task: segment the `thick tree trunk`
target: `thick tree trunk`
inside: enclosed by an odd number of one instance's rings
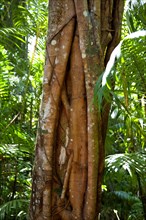
[[[105,102],[101,113],[93,101],[95,83],[103,71],[111,53],[120,40],[120,32],[124,1],[122,0],[102,0],[104,1],[96,0],[49,0],[49,31],[46,52],[46,63],[44,72],[43,89],[43,94],[40,112],[39,124],[36,147],[31,200],[30,205],[30,219],[36,220],[49,219],[61,219],[65,220],[78,219],[92,220],[97,219],[100,211],[101,184],[104,165],[104,145],[106,134],[110,104]]]

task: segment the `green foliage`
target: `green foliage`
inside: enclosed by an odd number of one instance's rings
[[[127,3],[126,12],[126,19],[129,30],[131,33],[141,29],[146,29],[146,2],[142,0],[132,1],[133,0],[129,0],[125,3]]]
[[[26,217],[28,206],[28,201],[30,197],[32,164],[33,160],[35,139],[41,91],[41,83],[43,72],[43,67],[45,59],[45,40],[47,25],[47,0],[24,0],[2,1],[0,4],[0,113],[1,111],[0,118],[0,219],[26,219]]]
[[[118,215],[119,219],[137,219],[141,220],[144,219],[144,212],[140,194],[139,193],[139,188],[138,179],[140,176],[140,180],[145,188],[146,182],[146,166],[145,168],[146,160],[146,155],[145,151],[140,153],[136,153],[116,154],[110,155],[106,157],[106,165],[104,179],[104,184],[106,184],[106,191],[103,190],[103,195],[102,200],[103,206],[101,214],[103,220],[107,216],[112,216]],[[112,203],[109,201],[113,201]]]
[[[103,184],[102,208],[101,215],[101,219],[114,219],[133,219],[144,220],[146,215],[146,205],[144,199],[146,196],[146,145],[146,67],[145,69],[146,58],[145,54],[146,48],[145,39],[146,41],[146,33],[145,29],[146,19],[145,15],[146,5],[143,1],[128,1],[127,5],[126,14],[124,18],[123,39],[113,52],[107,65],[105,71],[99,79],[95,88],[95,102],[101,112],[104,112],[104,108],[103,104],[105,100],[111,103],[111,108],[110,113],[108,130],[105,147],[106,152],[105,169]]]
[[[123,154],[115,154],[107,156],[105,161],[106,163],[106,172],[110,173],[111,172],[120,172],[121,169],[123,173],[124,172],[125,172],[131,176],[131,178],[135,175],[137,174],[141,176],[141,177],[145,176],[146,168],[145,166],[146,162],[146,152],[142,153],[133,153],[127,154],[129,153]]]
[[[27,218],[26,217],[29,201],[21,199],[17,200],[13,200],[8,202],[1,206],[0,207],[0,219],[3,220],[8,219],[6,220],[12,219],[10,220],[14,219],[18,219],[22,220]],[[24,211],[21,211],[22,210]]]
[[[103,99],[105,99],[109,102],[113,101],[111,109],[111,121],[110,121],[112,129],[108,135],[109,139],[114,138],[112,141],[119,145],[122,151],[129,150],[137,150],[145,147],[145,138],[146,140],[145,131],[146,127],[145,110],[145,104],[146,72],[144,67],[146,61],[145,56],[145,52],[146,48],[145,43],[145,31],[138,31],[127,36],[115,49],[112,54],[108,64],[102,78],[98,80],[95,90],[95,99],[97,99],[98,105],[101,111],[105,111],[102,108]],[[109,146],[106,147],[109,148]]]
[[[9,61],[8,60],[8,56],[6,51],[3,46],[0,45],[0,98],[1,100],[5,100],[8,99],[9,95],[9,77],[12,73],[12,71],[13,67],[11,66]]]

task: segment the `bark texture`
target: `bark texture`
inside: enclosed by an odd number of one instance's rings
[[[81,220],[92,220],[97,219],[100,211],[101,185],[104,166],[104,146],[108,121],[108,116],[110,108],[110,103],[103,102],[104,107],[101,113],[93,102],[95,84],[105,67],[112,51],[119,42],[120,38],[121,23],[124,4],[124,0],[49,0],[49,18],[48,37],[46,47],[46,62],[44,71],[43,88],[43,92],[37,137],[33,175],[32,191],[29,216],[31,220],[53,219],[72,220],[76,219]]]

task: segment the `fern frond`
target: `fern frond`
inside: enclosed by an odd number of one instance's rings
[[[127,153],[125,154],[116,154],[107,156],[105,162],[106,162],[106,166],[107,172],[117,172],[121,170],[122,169],[126,171],[132,177],[137,173],[142,177],[146,176],[145,175],[146,170],[145,166],[146,162],[146,154],[144,153],[133,153],[129,154]]]
[[[136,91],[140,91],[143,93],[145,92],[146,84],[145,77],[146,79],[146,74],[144,66],[146,61],[144,56],[146,48],[145,43],[146,30],[142,30],[142,31],[138,31],[131,34],[124,38],[114,50],[111,55],[110,59],[102,76],[102,80],[100,76],[97,82],[94,91],[94,99],[98,104],[99,108],[102,108],[102,104],[103,96],[107,101],[111,102],[112,99],[110,97],[114,95],[116,98],[123,106],[126,110],[126,107],[123,102],[121,102],[117,95],[115,91],[113,91],[113,82],[117,83],[119,91],[120,91],[122,82],[122,76],[123,70],[125,73],[125,79],[129,82],[127,83],[135,84],[136,90]]]
[[[119,191],[114,191],[110,193],[116,196],[116,197],[122,200],[127,201],[132,203],[139,202],[141,203],[140,199],[136,196],[132,195],[132,193],[131,192]]]
[[[11,215],[15,213],[16,217],[18,213],[20,216],[20,211],[24,211],[25,209],[25,215],[26,213],[29,202],[28,200],[20,199],[16,199],[18,200],[14,200],[7,202],[4,204],[0,206],[0,218],[1,220],[6,219],[7,215],[9,219]]]

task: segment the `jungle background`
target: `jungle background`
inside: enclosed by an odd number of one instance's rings
[[[28,208],[31,190],[31,176],[33,165],[35,141],[37,125],[39,114],[38,114],[41,96],[43,69],[45,58],[45,45],[48,23],[47,19],[48,15],[48,0],[2,0],[0,4],[0,219],[27,219]],[[145,1],[140,0],[138,1],[126,1],[122,30],[122,38],[120,43],[113,53],[103,76],[97,83],[95,89],[95,103],[100,106],[103,96],[110,101],[112,96],[112,104],[110,112],[108,131],[106,142],[106,154],[105,169],[102,188],[102,196],[101,219],[135,220],[141,220],[146,219],[146,54],[146,31],[146,5]],[[113,80],[115,83],[114,90],[112,85]]]

